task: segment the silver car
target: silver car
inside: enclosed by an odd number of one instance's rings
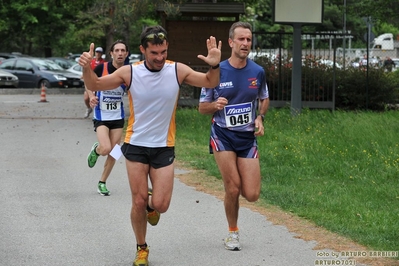
[[[79,64],[75,64],[70,67],[71,68],[65,69],[68,71],[79,75],[82,76],[82,68]]]
[[[12,87],[17,88],[19,83],[19,81],[18,77],[6,71],[0,70],[0,87]]]

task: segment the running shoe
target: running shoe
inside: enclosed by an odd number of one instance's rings
[[[110,193],[108,189],[107,188],[105,183],[100,183],[99,181],[98,186],[98,190],[97,190],[100,195],[106,196],[110,195]]]
[[[147,213],[147,219],[148,223],[152,225],[153,226],[157,225],[159,221],[160,217],[160,213],[158,211],[154,210],[150,212],[148,210]],[[150,187],[148,190],[148,195],[151,196],[152,194],[152,190]]]
[[[92,112],[94,110],[91,108],[87,108],[85,114],[84,118],[88,118]]]
[[[94,167],[99,156],[95,151],[95,150],[99,144],[98,142],[95,142],[92,147],[90,153],[89,153],[87,158],[88,162],[88,166],[91,168]]]
[[[237,251],[241,250],[241,247],[239,241],[239,231],[230,231],[228,237],[225,239],[224,244],[226,249],[229,250],[233,251]]]
[[[148,266],[148,261],[149,249],[148,247],[144,249],[143,249],[139,247],[136,253],[136,257],[133,263],[133,266]]]

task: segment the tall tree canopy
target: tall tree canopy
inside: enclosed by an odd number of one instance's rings
[[[78,53],[87,48],[90,42],[108,49],[113,41],[117,39],[123,39],[129,44],[131,52],[138,53],[139,35],[144,26],[159,23],[160,19],[156,11],[156,5],[167,5],[169,9],[173,7],[170,3],[177,4],[188,2],[238,2],[245,3],[246,12],[240,19],[251,22],[257,31],[292,31],[292,27],[276,24],[272,22],[273,0],[149,0],[82,0],[78,1],[62,0],[0,0],[0,46],[2,51],[6,52],[15,51],[38,56],[65,55],[69,52]],[[315,27],[304,27],[304,30],[313,31],[327,31],[342,30],[344,26],[344,13],[346,17],[345,27],[355,36],[353,44],[359,41],[359,46],[364,45],[362,39],[367,26],[362,17],[371,17],[373,22],[373,31],[376,36],[388,31],[399,35],[399,0],[324,0],[324,23]],[[178,10],[170,10],[173,15]]]

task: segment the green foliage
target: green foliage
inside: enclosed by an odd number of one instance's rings
[[[206,165],[210,165],[211,174],[215,176],[219,176],[217,167],[214,161],[213,155],[209,154],[209,149],[208,145],[209,141],[209,128],[211,121],[211,116],[203,115],[198,116],[198,111],[195,109],[178,109],[176,114],[177,128],[177,134],[176,138],[180,140],[178,145],[176,145],[177,153],[176,159],[190,163],[190,165],[199,169],[205,169]]]
[[[1,10],[1,14],[0,25],[4,25],[0,29],[0,34],[5,37],[0,40],[2,51],[16,51],[38,56],[44,56],[47,51],[58,44],[58,40],[64,35],[78,9],[85,9],[87,1],[82,1],[72,5],[67,1],[59,0],[55,5],[53,1],[44,0],[30,1],[15,0],[9,3],[3,3]]]
[[[363,68],[357,69],[348,69],[345,71],[339,71],[337,80],[336,103],[337,108],[344,109],[359,109],[384,110],[386,104],[398,103],[399,98],[399,87],[397,81],[397,72],[388,73],[381,69],[375,69],[370,67],[367,75],[367,69]]]
[[[132,52],[138,52],[139,40],[139,34],[144,26],[160,23],[160,17],[156,10],[157,5],[164,5],[170,15],[176,14],[175,4],[190,2],[186,0],[174,0],[170,1],[162,0],[114,0],[110,1],[102,0],[94,0],[70,1],[66,0],[8,1],[2,0],[0,4],[0,42],[1,50],[5,52],[15,51],[30,54],[36,56],[54,55],[61,56],[69,52],[78,53],[87,49],[89,43],[93,42],[107,49],[115,39],[124,39],[132,48]],[[355,37],[352,41],[352,48],[365,47],[363,36],[366,31],[366,24],[361,17],[372,16],[374,22],[373,31],[376,36],[385,32],[399,33],[398,22],[399,5],[395,1],[377,0],[347,0],[347,28]],[[216,2],[240,2],[246,5],[246,13],[239,18],[250,22],[255,26],[257,32],[276,31],[292,32],[292,27],[288,25],[273,24],[272,17],[273,8],[271,0],[220,0]],[[316,26],[303,26],[304,31],[316,31],[339,30],[343,29],[343,19],[344,9],[342,0],[325,0],[324,24]],[[258,46],[266,45],[274,40],[262,39],[262,35],[257,35]]]
[[[399,217],[399,195],[397,174],[399,170],[399,111],[390,111],[382,113],[372,112],[349,112],[305,109],[300,115],[293,117],[288,108],[278,109],[271,108],[265,118],[265,135],[258,139],[262,180],[261,201],[278,206],[287,211],[312,221],[320,226],[354,240],[374,250],[399,250],[399,225],[397,221]],[[176,158],[189,164],[198,169],[205,170],[211,175],[220,179],[220,174],[214,161],[208,150],[209,138],[210,116],[201,115],[196,109],[178,109],[176,118],[177,128]]]
[[[398,112],[378,113],[358,113],[319,111],[305,110],[299,117],[291,117],[288,110],[271,110],[266,124],[267,134],[259,140],[260,152],[262,158],[263,194],[267,200],[299,215],[310,219],[319,225],[352,238],[365,244],[379,249],[398,248],[397,236],[391,236],[390,230],[397,231],[393,222],[397,217],[397,204],[398,198],[396,173],[398,169],[397,134],[399,127],[395,126],[398,116]]]
[[[379,68],[369,67],[369,69],[361,68],[334,69],[325,65],[320,65],[316,58],[306,58],[302,64],[302,101],[333,101],[333,85],[335,84],[335,109],[354,110],[363,109],[384,111],[387,105],[399,103],[399,71],[391,72],[385,72],[383,68]],[[277,60],[270,60],[264,56],[255,61],[264,68],[266,73],[266,78],[269,88],[270,100],[291,101],[292,73],[292,63],[289,58],[283,59],[280,68]]]
[[[58,0],[56,4],[52,1],[47,0],[33,1],[27,1],[18,0],[8,4],[2,3],[4,7],[0,9],[0,34],[5,37],[0,40],[2,51],[16,51],[38,56],[46,56],[55,55],[62,56],[69,52],[80,52],[87,50],[91,41],[108,48],[116,38],[126,40],[129,44],[131,40],[137,40],[143,26],[142,20],[144,13],[147,20],[158,17],[154,13],[154,6],[163,1],[137,0],[124,1],[120,0],[106,1],[102,0],[90,1],[83,0],[78,3],[62,0]],[[138,51],[138,41],[136,43],[134,51]]]
[[[399,26],[394,26],[394,25],[383,22],[379,22],[378,24],[373,27],[374,31],[374,32],[377,36],[384,33],[392,33],[394,36],[395,39],[396,35],[399,35]]]
[[[399,23],[399,19],[397,15],[399,12],[399,6],[397,1],[377,0],[364,0],[360,1],[356,0],[347,0],[347,9],[349,14],[353,16],[362,17],[366,17],[371,16],[377,20],[384,21],[388,23],[395,24]]]

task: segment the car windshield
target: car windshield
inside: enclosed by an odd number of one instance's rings
[[[39,69],[44,70],[63,70],[63,68],[55,63],[49,60],[33,59],[33,63],[39,67]]]

